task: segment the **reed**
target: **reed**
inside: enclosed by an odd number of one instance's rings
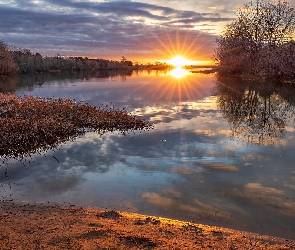
[[[111,131],[118,131],[123,134],[137,130],[147,130],[153,127],[151,123],[127,113],[126,109],[116,110],[108,106],[94,107],[86,103],[78,102],[74,100],[66,98],[44,98],[28,96],[20,97],[10,94],[0,94],[0,157],[4,159],[11,158],[20,159],[31,155],[36,152],[41,153],[51,149],[55,148],[62,143],[73,140],[87,132],[96,132],[100,134]]]

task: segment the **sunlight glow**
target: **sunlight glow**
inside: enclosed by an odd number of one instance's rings
[[[193,62],[193,61],[188,60],[182,56],[177,56],[172,59],[167,62],[173,65],[173,66],[180,67],[187,65],[195,64]]]
[[[170,75],[176,78],[178,78],[178,79],[183,77],[189,74],[189,71],[184,69],[180,67],[176,67],[176,68],[171,71],[170,70]]]

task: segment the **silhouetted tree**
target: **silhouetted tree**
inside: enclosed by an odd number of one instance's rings
[[[127,60],[125,56],[122,56],[121,61],[121,63],[125,63]]]

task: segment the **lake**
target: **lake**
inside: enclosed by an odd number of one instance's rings
[[[131,133],[124,136],[115,132],[105,134],[101,136],[96,133],[88,133],[73,142],[65,143],[56,149],[20,162],[12,160],[1,165],[1,179],[0,194],[2,200],[10,200],[32,202],[54,202],[120,210],[196,222],[204,224],[220,226],[295,239],[295,103],[295,88],[291,86],[281,86],[271,82],[259,83],[231,77],[225,77],[208,74],[189,73],[178,68],[178,71],[133,71],[127,72],[103,71],[86,74],[80,73],[64,73],[29,75],[0,80],[0,91],[13,93],[19,96],[28,95],[44,97],[65,97],[83,101],[95,106],[110,105],[116,109],[126,107],[127,111],[154,124],[154,130]]]

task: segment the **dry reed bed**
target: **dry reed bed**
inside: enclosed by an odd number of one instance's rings
[[[53,99],[55,98],[44,98],[28,96],[20,97],[10,94],[0,94],[0,157],[4,158],[14,158],[19,159],[37,152],[41,153],[49,149],[54,148],[59,144],[71,140],[73,140],[89,131],[96,132],[102,134],[109,131],[118,131],[124,134],[127,132],[138,130],[147,130],[152,128],[151,124],[137,117],[128,114],[125,109],[119,110],[114,110],[108,106],[100,107],[93,107],[88,104],[65,98]]]

